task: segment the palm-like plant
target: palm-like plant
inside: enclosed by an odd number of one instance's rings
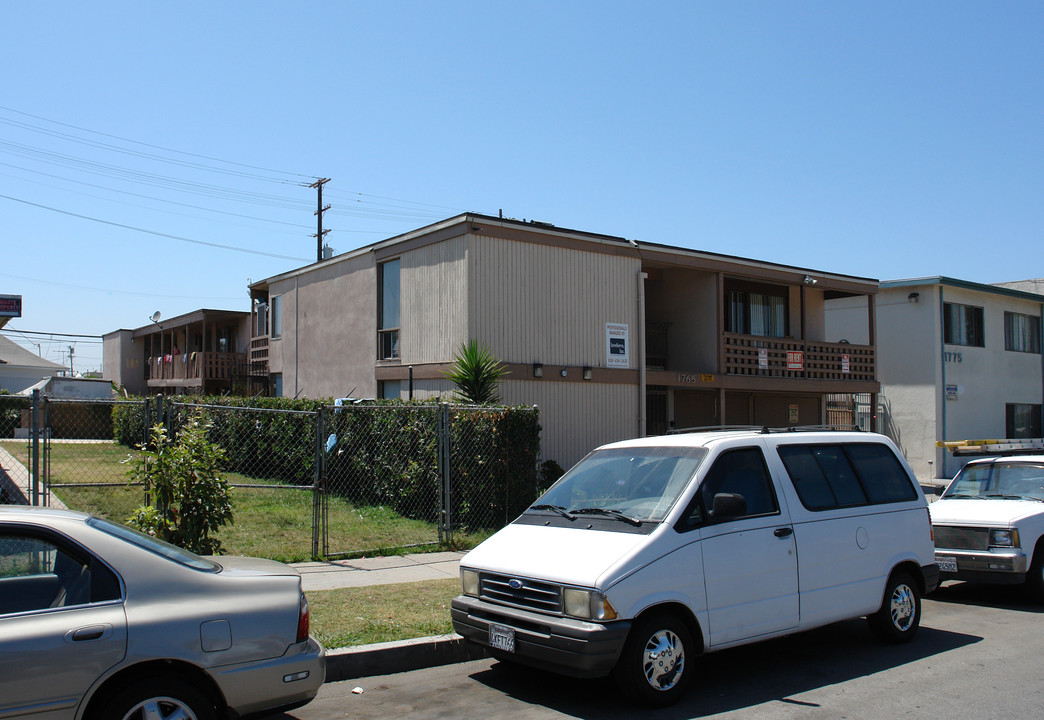
[[[500,379],[509,372],[486,346],[482,345],[476,340],[471,340],[466,343],[462,343],[454,358],[450,369],[445,376],[453,381],[457,387],[456,398],[466,403],[479,404],[501,402],[497,389]]]

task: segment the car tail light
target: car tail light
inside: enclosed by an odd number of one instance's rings
[[[929,512],[926,507],[926,512],[928,516],[928,522],[930,534],[930,538],[934,545],[934,526],[932,523],[930,511]]]
[[[300,604],[300,611],[297,632],[296,642],[301,642],[308,639],[310,628],[310,616],[307,598],[302,593]]]

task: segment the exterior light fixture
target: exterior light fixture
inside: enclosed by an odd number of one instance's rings
[[[543,376],[543,365],[540,363],[533,363],[532,369],[533,377],[540,378]]]
[[[568,366],[564,366],[560,373],[562,377],[567,377],[568,371]]]
[[[919,302],[919,292],[911,292],[908,296],[908,302],[915,303]]]
[[[588,381],[592,379],[592,368],[589,366],[585,366],[582,372],[582,376],[584,380]]]
[[[816,279],[809,275],[805,275],[803,279],[803,284],[809,286],[813,285],[817,283]]]

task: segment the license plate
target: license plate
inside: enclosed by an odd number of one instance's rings
[[[936,556],[936,563],[940,572],[956,573],[958,571],[957,564],[957,557],[950,557]]]
[[[489,632],[490,646],[497,649],[507,652],[515,653],[515,632],[513,628],[494,624],[489,625]]]

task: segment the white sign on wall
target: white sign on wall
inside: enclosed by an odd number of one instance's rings
[[[610,368],[626,368],[630,367],[629,358],[629,328],[628,324],[606,323],[606,366]]]

